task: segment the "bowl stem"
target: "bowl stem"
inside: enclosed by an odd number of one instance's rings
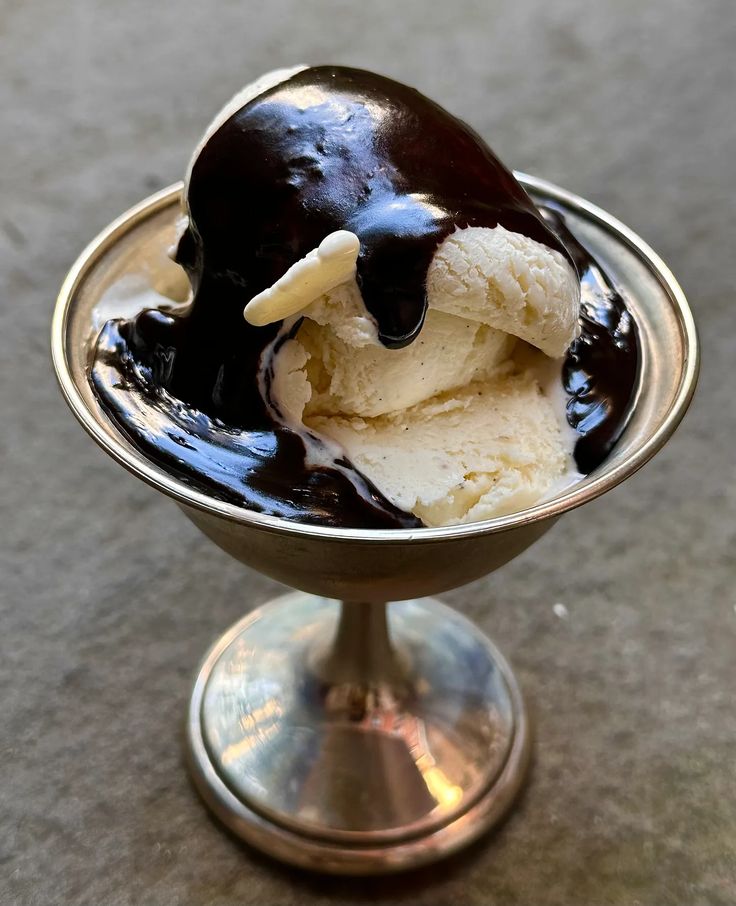
[[[341,602],[338,621],[333,638],[326,651],[317,651],[313,664],[313,668],[319,679],[330,685],[350,684],[356,687],[355,691],[385,684],[398,687],[395,692],[405,691],[408,682],[406,656],[395,649],[389,630],[388,608],[385,603],[361,602]]]

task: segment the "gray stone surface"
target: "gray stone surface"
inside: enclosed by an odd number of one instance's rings
[[[244,904],[257,903],[732,904],[736,899],[734,544],[736,540],[733,282],[736,12],[732,0],[471,2],[230,2],[1,0],[0,5],[0,101],[3,143],[0,167],[2,543],[0,902],[23,904]],[[564,520],[548,537],[498,574],[446,597],[491,633],[517,666],[537,721],[537,760],[527,795],[503,828],[462,856],[420,873],[372,882],[326,879],[282,868],[243,847],[212,822],[189,786],[182,764],[180,726],[194,668],[209,642],[244,611],[279,589],[214,549],[175,509],[106,459],[77,427],[55,388],[49,362],[48,325],[55,292],[79,249],[119,211],[181,175],[190,149],[214,110],[240,85],[265,69],[300,61],[363,64],[414,84],[474,124],[511,165],[544,176],[596,201],[638,230],[670,262],[689,295],[703,335],[704,370],[693,410],[669,447],[628,484]],[[565,603],[570,616],[557,618],[554,603]]]

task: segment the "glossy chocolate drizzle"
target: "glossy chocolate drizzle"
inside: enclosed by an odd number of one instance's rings
[[[421,521],[394,506],[344,459],[338,457],[331,466],[307,466],[304,438],[275,420],[258,390],[259,357],[279,331],[279,324],[257,329],[243,321],[243,306],[334,230],[349,229],[359,236],[358,280],[366,306],[377,322],[381,342],[396,349],[411,342],[420,331],[426,311],[425,278],[435,248],[455,227],[504,225],[566,255],[576,265],[593,301],[584,309],[583,332],[565,363],[564,381],[571,398],[567,416],[580,435],[575,453],[580,470],[589,471],[603,460],[622,430],[635,388],[638,358],[635,330],[624,306],[601,270],[552,211],[549,225],[518,182],[470,128],[412,89],[365,71],[332,67],[307,69],[246,103],[210,137],[194,162],[188,187],[189,224],[178,246],[177,259],[187,270],[194,291],[192,307],[182,316],[147,310],[132,320],[107,322],[99,338],[90,378],[104,408],[137,447],[190,485],[218,498],[288,519],[332,526],[417,527]]]
[[[568,351],[562,370],[563,385],[569,396],[566,419],[579,435],[573,452],[578,470],[587,475],[603,462],[619,438],[629,420],[636,391],[640,366],[639,343],[635,325],[622,297],[600,265],[570,231],[561,212],[547,205],[541,213],[565,244],[574,261],[581,282],[581,332]]]

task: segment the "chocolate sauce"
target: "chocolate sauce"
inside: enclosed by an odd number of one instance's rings
[[[190,485],[221,499],[288,519],[324,525],[374,528],[422,526],[417,517],[396,508],[343,458],[329,467],[307,466],[305,440],[273,417],[257,387],[261,353],[276,338],[280,325],[254,328],[243,320],[243,306],[336,229],[349,229],[361,238],[357,275],[365,303],[376,321],[382,343],[396,348],[409,344],[420,332],[426,310],[425,275],[437,245],[457,227],[504,225],[568,256],[591,288],[580,337],[565,365],[565,384],[572,397],[567,416],[581,436],[576,449],[577,465],[587,472],[601,462],[620,433],[635,386],[637,353],[632,325],[622,332],[625,310],[600,269],[553,214],[550,228],[518,182],[470,128],[412,89],[365,71],[332,67],[307,68],[246,104],[211,135],[194,163],[188,187],[189,225],[178,246],[177,259],[187,270],[194,290],[192,307],[182,316],[147,310],[131,321],[108,321],[99,338],[90,379],[104,407],[133,444]]]
[[[572,344],[564,362],[562,376],[563,384],[570,398],[567,404],[567,420],[579,435],[573,452],[578,470],[587,475],[603,462],[619,438],[629,420],[637,387],[640,363],[638,334],[634,322],[621,295],[603,269],[569,229],[560,211],[547,206],[541,210],[546,220],[565,244],[575,264],[581,282],[581,334]]]

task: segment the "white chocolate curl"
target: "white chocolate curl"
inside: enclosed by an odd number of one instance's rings
[[[244,310],[245,321],[255,326],[263,326],[297,314],[317,299],[337,286],[354,278],[360,243],[358,237],[354,233],[344,230],[339,230],[328,235],[319,246],[289,268],[284,275],[271,286],[250,300]]]

